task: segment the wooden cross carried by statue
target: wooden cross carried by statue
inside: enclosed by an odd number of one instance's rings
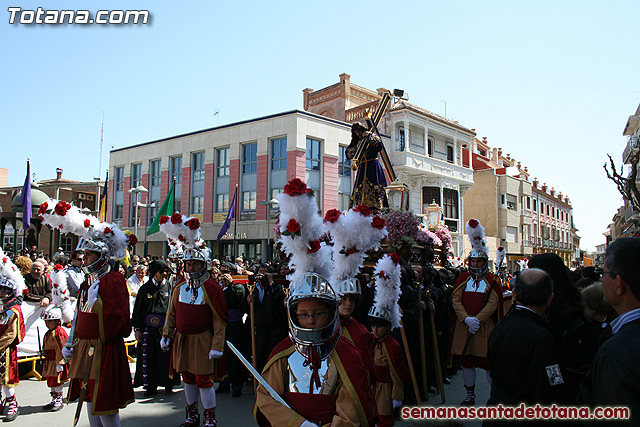
[[[361,139],[357,146],[352,162],[352,167],[355,171],[363,160],[368,147],[372,140],[374,135],[380,138],[377,126],[385,113],[389,105],[391,97],[390,93],[387,91],[380,100],[372,115],[368,109],[366,115],[366,121],[368,128],[364,138]],[[383,145],[379,154],[380,160],[391,182],[396,180],[396,176],[390,160],[386,151]]]

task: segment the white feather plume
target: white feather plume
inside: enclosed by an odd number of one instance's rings
[[[485,229],[478,220],[472,218],[467,222],[465,226],[465,230],[469,239],[472,249],[481,250],[486,254],[488,259],[488,247],[485,240]]]
[[[61,308],[62,314],[62,319],[63,323],[67,323],[73,321],[73,307],[70,298],[67,282],[68,275],[67,272],[57,265],[61,269],[56,269],[51,273],[52,289],[52,304],[53,304]]]
[[[501,246],[496,249],[496,256],[494,262],[495,268],[498,269],[502,264],[505,258],[506,254],[506,249]]]
[[[317,244],[324,233],[322,219],[318,213],[318,206],[314,195],[307,193],[293,196],[282,192],[277,197],[280,208],[279,225],[281,233],[280,240],[284,252],[291,257],[290,265],[293,270],[287,277],[291,284],[300,276],[305,273],[314,272],[325,278],[329,278],[331,271],[331,249],[321,242],[320,247],[316,252],[311,252],[313,243]],[[291,220],[295,220],[300,226],[299,235],[294,234],[284,235],[288,230],[287,226]]]
[[[355,277],[363,266],[367,249],[378,249],[383,238],[387,236],[387,227],[377,228],[372,225],[374,217],[351,209],[339,216],[335,222],[325,221],[324,226],[329,233],[333,244],[332,248],[333,256],[333,272],[330,280],[332,284],[350,278]]]
[[[399,263],[395,263],[389,254],[385,254],[377,263],[374,270],[376,294],[373,304],[377,307],[383,308],[391,314],[391,330],[400,326],[401,316],[399,309],[398,303],[401,293],[401,269]]]
[[[109,247],[112,257],[118,259],[123,259],[128,255],[126,250],[129,243],[129,238],[116,224],[99,221],[97,217],[83,213],[75,206],[64,201],[59,201],[54,199],[50,199],[41,205],[39,216],[45,224],[53,228],[58,228],[62,234],[71,234],[91,240],[105,242]],[[66,204],[65,213],[62,215],[56,213],[56,206],[60,204]]]

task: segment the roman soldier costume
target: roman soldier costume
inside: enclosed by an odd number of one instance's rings
[[[70,359],[69,376],[71,380],[68,395],[68,401],[80,400],[87,403],[90,424],[120,425],[119,410],[135,400],[124,340],[130,335],[132,327],[129,309],[129,298],[125,277],[113,270],[108,259],[124,259],[127,254],[127,247],[135,245],[137,238],[133,235],[122,232],[116,224],[101,222],[95,216],[83,214],[78,208],[64,201],[49,200],[41,205],[39,215],[44,223],[65,233],[72,233],[80,237],[77,249],[85,252],[85,279],[79,288],[75,317],[69,339],[62,351],[65,358]],[[86,261],[91,253],[90,260],[97,259],[90,264]]]
[[[199,221],[195,218],[189,218],[175,213],[171,218],[164,216],[160,218],[160,229],[170,238],[180,239],[184,246],[183,260],[186,264],[202,265],[198,271],[189,271],[185,268],[188,279],[178,284],[173,288],[161,342],[166,351],[173,340],[172,359],[172,369],[174,373],[180,373],[185,384],[185,392],[187,404],[184,427],[201,425],[198,409],[198,397],[202,400],[204,408],[204,426],[212,427],[217,425],[215,417],[215,393],[213,382],[224,380],[227,375],[224,356],[225,330],[228,320],[228,315],[222,288],[207,272],[207,263],[209,259],[209,250],[200,236]]]
[[[287,302],[289,322],[289,336],[274,349],[263,371],[263,377],[288,406],[284,405],[274,398],[262,385],[258,386],[254,414],[260,426],[282,426],[342,425],[363,426],[374,424],[377,416],[366,369],[359,352],[341,333],[338,312],[339,299],[327,278],[331,273],[331,249],[319,240],[324,233],[321,219],[317,212],[317,205],[311,190],[298,178],[288,183],[278,198],[281,210],[280,219],[282,248],[291,256],[292,273],[286,276],[290,283],[290,292]],[[297,307],[307,305],[317,307],[313,314],[305,311],[298,315]]]
[[[471,242],[472,249],[468,257],[469,261],[469,271],[461,275],[454,286],[452,294],[452,308],[456,318],[453,329],[450,348],[450,363],[455,364],[460,363],[463,369],[463,376],[467,395],[461,405],[475,405],[475,368],[479,367],[489,372],[489,365],[487,357],[488,342],[489,336],[495,324],[503,318],[503,294],[501,282],[497,277],[488,271],[488,250],[484,237],[484,228],[476,219],[470,219],[466,226],[467,234]],[[476,260],[480,267],[475,267],[471,264],[472,260]]]
[[[1,406],[4,410],[5,416],[3,421],[13,421],[20,414],[14,388],[19,382],[17,346],[25,337],[25,327],[24,320],[20,306],[21,299],[26,289],[24,280],[18,269],[0,248],[0,292],[2,296],[0,300],[0,384],[6,397]]]

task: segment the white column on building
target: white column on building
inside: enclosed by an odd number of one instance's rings
[[[458,165],[458,140],[456,136],[455,135],[453,139],[454,151],[454,159],[453,163],[456,165]]]

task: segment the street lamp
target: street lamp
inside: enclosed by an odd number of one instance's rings
[[[147,208],[146,213],[144,240],[144,257],[148,256],[147,255],[148,249],[147,236],[147,232],[149,221],[149,208],[154,208],[156,207],[155,202],[149,204],[149,203],[145,204],[140,202],[137,202],[137,207]]]
[[[426,218],[429,229],[433,231],[439,228],[442,215],[442,211],[439,205],[433,200],[431,204],[425,209]]]
[[[271,245],[270,238],[270,209],[272,205],[278,205],[278,201],[275,197],[269,201],[264,200],[258,203],[259,205],[266,206],[267,220],[267,235],[265,252],[266,258],[269,262],[272,258],[270,252]]]
[[[384,188],[386,192],[390,208],[397,210],[409,210],[409,187],[406,185],[396,180]]]
[[[127,193],[136,195],[135,211],[134,228],[134,233],[137,238],[137,234],[138,220],[139,220],[138,215],[139,196],[140,193],[148,193],[148,191],[144,186],[140,185],[138,187],[132,188],[128,190],[127,189]],[[133,252],[135,255],[136,253],[136,248],[134,245]]]

